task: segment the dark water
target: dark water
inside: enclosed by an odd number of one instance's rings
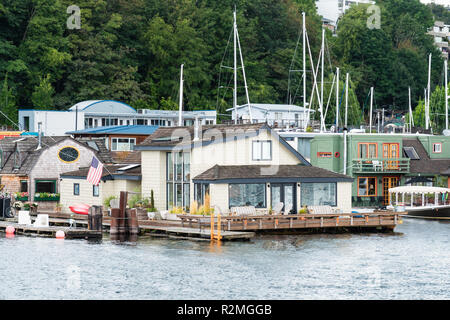
[[[82,240],[62,240],[17,236],[11,240],[0,235],[0,299],[450,299],[450,224],[444,222],[404,219],[393,234],[285,236],[272,236],[258,237],[250,242],[226,243],[219,246],[204,242],[183,241],[140,237],[136,244],[118,244],[106,239],[99,243],[92,243]]]

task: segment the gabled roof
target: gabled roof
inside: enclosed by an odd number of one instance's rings
[[[71,134],[75,135],[82,134],[98,135],[115,134],[142,135],[149,135],[155,132],[158,128],[158,126],[134,125],[123,125],[121,126],[108,126],[92,128],[82,130],[65,132],[67,134]]]
[[[81,143],[95,152],[102,163],[112,163],[112,159],[108,151],[104,146],[104,142],[100,141],[96,142],[97,150],[91,146],[67,136],[45,136],[41,137],[41,148],[37,149],[39,142],[39,138],[32,136],[24,136],[22,137],[6,137],[0,141],[0,149],[2,153],[2,166],[0,169],[0,174],[10,174],[27,175],[32,169],[43,151],[52,146],[64,140],[69,139]]]
[[[243,182],[247,183],[260,181],[263,182],[336,182],[340,181],[347,182],[352,182],[353,178],[324,169],[318,167],[301,165],[281,165],[277,166],[257,165],[248,165],[226,166],[216,165],[197,176],[192,179],[196,182],[202,181],[220,183]]]
[[[239,139],[244,139],[259,135],[260,130],[267,130],[275,137],[296,157],[305,165],[312,166],[307,160],[265,123],[254,123],[256,124],[212,125],[199,126],[199,139],[195,140],[194,136],[195,126],[175,127],[160,127],[154,133],[148,137],[140,144],[135,146],[135,150],[143,151],[146,150],[178,150],[189,149],[207,145],[213,143],[225,143],[228,141],[233,141]]]

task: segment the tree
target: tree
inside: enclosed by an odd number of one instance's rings
[[[0,123],[12,127],[16,127],[17,119],[17,109],[15,101],[15,97],[13,94],[12,90],[8,85],[8,74],[6,74],[4,79],[2,88],[0,92],[0,104],[1,108],[0,119]]]
[[[35,109],[44,110],[53,109],[54,107],[53,98],[54,90],[50,82],[50,76],[48,73],[47,76],[40,78],[39,85],[35,86],[31,99],[35,108]]]

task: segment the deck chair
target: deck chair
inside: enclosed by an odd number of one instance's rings
[[[33,222],[33,226],[38,227],[48,227],[49,225],[49,218],[48,214],[38,214],[34,223]]]
[[[18,214],[18,224],[29,225],[31,225],[32,224],[31,219],[29,212],[29,211],[24,210],[20,210]]]
[[[282,213],[281,211],[282,211],[284,204],[283,202],[280,202],[276,204],[272,209],[273,214],[278,215]]]
[[[293,205],[291,204],[286,204],[285,209],[283,213],[284,215],[288,215],[292,209],[293,207]]]

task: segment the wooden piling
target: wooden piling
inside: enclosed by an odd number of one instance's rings
[[[88,217],[88,230],[101,231],[102,231],[103,218],[102,207],[103,206],[92,206],[89,208]]]

